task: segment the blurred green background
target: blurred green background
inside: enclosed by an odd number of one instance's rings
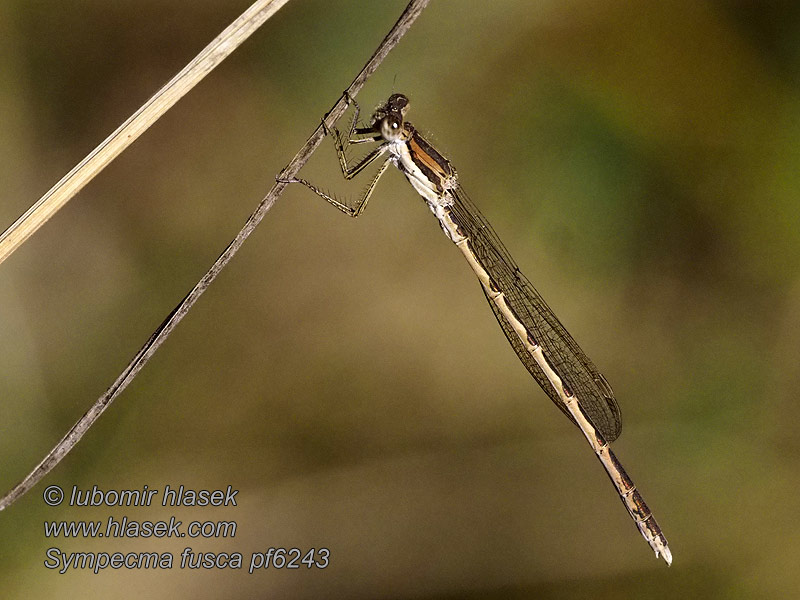
[[[671,569],[657,561],[638,534],[580,433],[551,405],[509,348],[469,269],[402,175],[389,171],[362,218],[350,220],[302,188],[288,189],[241,251],[132,385],[50,476],[0,517],[0,586],[3,598],[320,598],[786,598],[800,590],[800,534],[792,524],[800,489],[797,388],[800,383],[800,142],[800,10],[795,2],[671,1],[433,2],[358,97],[365,113],[395,90],[412,97],[410,120],[455,163],[464,186],[542,294],[614,386],[624,414],[623,436],[614,446],[665,530],[676,561]],[[399,15],[405,2],[293,0],[0,267],[0,490],[5,491],[29,471],[94,401],[227,244]],[[0,227],[9,224],[248,6],[246,1],[5,1],[0,3]],[[42,566],[49,548],[98,552],[265,551],[268,547],[330,548],[331,564],[325,571],[127,570],[59,574]],[[50,485],[110,488],[239,488],[238,508],[49,508],[41,493]],[[46,539],[43,520],[104,520],[110,515],[141,520],[235,520],[239,527],[233,540]],[[332,146],[326,142],[304,174],[341,195],[356,195],[367,182],[341,183]]]

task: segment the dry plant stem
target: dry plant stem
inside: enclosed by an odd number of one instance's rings
[[[88,183],[142,134],[181,98],[187,93],[289,0],[258,0],[207,46],[185,67],[47,192],[0,236],[0,264],[8,257]]]
[[[243,228],[202,278],[156,330],[111,386],[91,407],[39,464],[36,468],[0,500],[0,510],[4,509],[23,495],[57,465],[139,372],[236,252],[272,206],[287,184],[276,182],[248,219]],[[332,127],[345,111],[347,106],[345,95],[354,97],[428,4],[429,0],[412,0],[397,22],[370,59],[325,118],[325,123]],[[281,179],[294,177],[305,164],[324,138],[324,130],[321,123],[304,145],[277,178]]]

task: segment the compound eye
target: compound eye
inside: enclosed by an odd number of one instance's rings
[[[402,123],[402,119],[395,115],[390,115],[383,120],[382,127],[382,135],[387,139],[393,140],[397,138],[401,129]]]

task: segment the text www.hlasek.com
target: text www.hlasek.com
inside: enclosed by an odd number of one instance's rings
[[[191,521],[184,532],[181,529],[182,523],[173,516],[167,521],[137,521],[122,517],[119,521],[110,516],[106,522],[100,521],[44,521],[44,528],[45,537],[102,537],[121,538],[178,537],[205,538],[228,537],[235,537],[237,524],[235,521]]]

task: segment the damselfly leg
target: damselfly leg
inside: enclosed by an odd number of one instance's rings
[[[343,176],[347,180],[351,180],[372,164],[384,157],[389,148],[387,142],[382,143],[350,166],[347,154],[348,146],[369,143],[376,143],[382,140],[382,135],[371,127],[358,127],[358,119],[360,112],[359,105],[349,95],[345,95],[348,104],[352,104],[354,108],[354,113],[347,136],[342,136],[337,127],[329,128],[324,117],[322,123],[325,133],[333,139],[334,144]],[[315,185],[305,179],[296,177],[285,179],[278,178],[278,182],[289,183],[300,183],[347,215],[356,218],[364,211],[371,196],[379,180],[391,163],[391,156],[385,158],[366,190],[358,200],[351,206],[325,192]]]

